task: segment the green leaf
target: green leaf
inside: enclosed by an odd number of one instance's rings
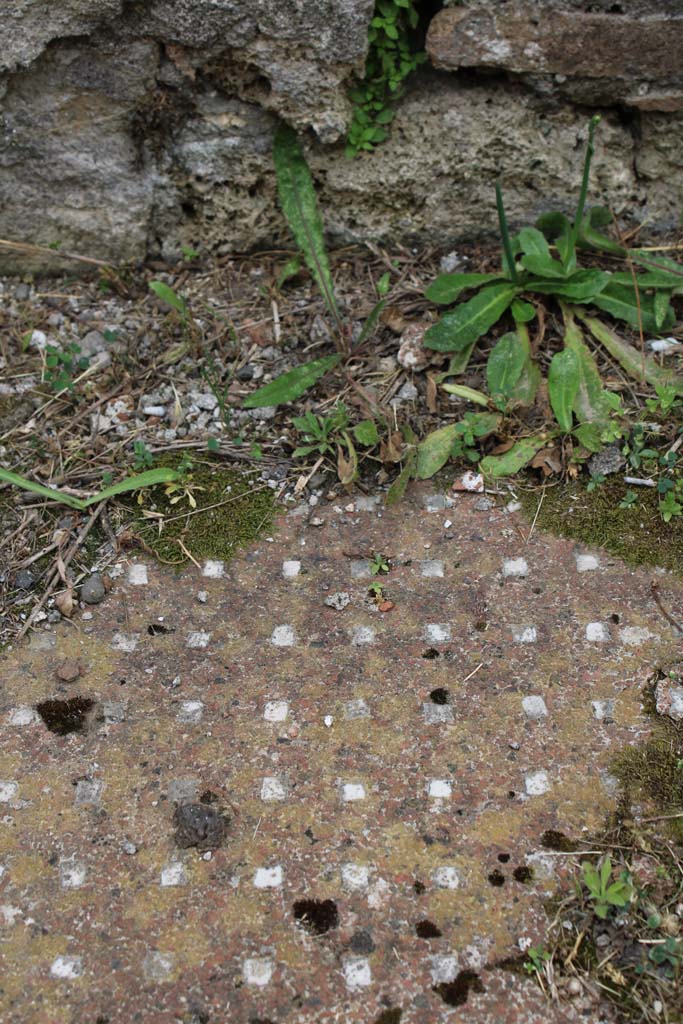
[[[365,420],[360,422],[353,427],[352,431],[355,438],[358,443],[367,447],[371,447],[378,443],[379,437],[376,425],[373,420]]]
[[[415,474],[416,458],[416,453],[414,449],[408,454],[403,468],[399,475],[389,488],[386,499],[386,505],[391,506],[398,503],[404,494],[408,484]]]
[[[678,394],[683,394],[683,378],[663,367],[650,357],[643,358],[640,351],[626,342],[598,319],[578,313],[579,317],[586,325],[593,335],[628,374],[638,380],[643,380],[643,368],[645,372],[645,380],[654,387],[660,386],[675,388]]]
[[[536,312],[535,308],[531,303],[518,299],[514,299],[511,306],[511,311],[514,319],[517,324],[522,324],[527,323],[534,319]]]
[[[661,331],[668,316],[670,316],[670,293],[663,291],[657,291],[653,298],[653,313],[657,330]]]
[[[648,333],[656,333],[658,329],[655,318],[653,297],[649,295],[641,295],[639,304],[633,286],[626,286],[608,282],[604,289],[590,300],[595,306],[628,323],[638,330],[642,319],[642,329]],[[662,328],[668,328],[673,325],[673,312],[665,317]],[[584,301],[579,298],[574,301]]]
[[[465,400],[482,406],[488,408],[489,404],[489,400],[487,396],[480,391],[464,385],[454,384],[442,384],[443,390],[450,394],[455,395]]]
[[[557,421],[563,432],[568,434],[571,430],[573,421],[572,411],[580,383],[580,373],[578,355],[571,349],[566,348],[553,356],[548,373],[548,389],[550,402]]]
[[[548,443],[551,435],[546,435],[542,437],[534,436],[523,439],[514,444],[512,448],[500,456],[488,456],[481,460],[479,469],[487,476],[497,478],[515,475],[521,469],[528,464],[537,452]]]
[[[326,306],[335,319],[339,318],[333,283],[324,242],[323,228],[312,178],[296,134],[288,125],[281,124],[275,133],[273,155],[281,207],[298,245],[323,296]]]
[[[179,473],[169,468],[161,468],[148,471],[131,477],[127,477],[115,484],[108,486],[90,498],[83,500],[50,488],[7,470],[0,468],[0,479],[45,498],[79,510],[83,510],[94,504],[118,494],[151,486],[160,483],[172,482],[179,478]]]
[[[518,236],[519,241],[522,252],[526,255],[533,255],[542,256],[550,259],[550,253],[548,244],[543,234],[535,228],[524,228],[519,231]]]
[[[127,477],[120,481],[107,487],[85,501],[83,506],[88,507],[101,501],[120,494],[178,480],[182,476],[179,472],[170,468],[157,468],[131,477]]]
[[[416,474],[418,479],[428,479],[435,475],[447,462],[457,433],[457,424],[450,424],[431,433],[417,447],[417,470]]]
[[[189,312],[187,304],[183,298],[174,291],[171,287],[160,281],[156,280],[149,281],[149,287],[157,296],[157,297],[170,306],[184,318],[187,317]]]
[[[516,332],[511,332],[502,336],[491,351],[487,362],[486,373],[488,390],[495,402],[500,397],[507,402],[513,390],[523,371],[528,354],[521,338]]]
[[[297,276],[301,269],[301,262],[300,257],[296,256],[287,260],[277,277],[276,284],[277,289],[280,290],[286,282],[292,278]]]
[[[585,342],[581,331],[568,311],[564,310],[565,318],[565,331],[564,342],[565,348],[575,353],[578,362],[579,384],[573,404],[573,411],[579,424],[593,423],[605,428],[609,422],[612,409],[609,393],[604,390],[596,361]]]
[[[333,354],[302,365],[281,375],[244,399],[242,408],[255,408],[275,406],[297,399],[328,371],[338,364],[341,359],[341,354]]]
[[[427,289],[424,294],[429,301],[439,304],[446,305],[455,301],[463,291],[483,285],[495,280],[499,280],[504,276],[500,273],[447,273],[439,276]]]
[[[659,273],[664,272],[668,272],[675,281],[678,286],[683,285],[683,265],[680,264],[662,255],[658,252],[654,252],[643,250],[634,249],[627,252],[632,260],[650,271]]]
[[[665,270],[659,271],[654,270],[635,274],[637,285],[640,290],[653,289],[671,291],[678,285],[683,284],[683,278],[676,277]],[[633,287],[633,275],[629,272],[613,272],[610,276],[611,282],[628,287]]]
[[[85,502],[73,496],[61,493],[46,486],[31,480],[21,475],[5,469],[0,468],[0,481],[4,481],[25,490],[52,501],[56,501],[75,509],[82,510],[85,508]]]
[[[560,280],[565,280],[568,276],[567,271],[563,264],[549,256],[532,254],[521,256],[521,262],[525,269],[541,278],[548,278]]]
[[[378,322],[382,312],[386,305],[386,299],[381,299],[376,304],[366,319],[356,343],[356,347],[361,345],[371,334],[375,328]]]
[[[445,314],[441,321],[432,327],[425,333],[424,342],[426,347],[442,351],[460,351],[483,335],[499,320],[518,292],[514,285],[506,283],[490,285],[479,292],[468,301],[460,304],[453,310]]]
[[[525,291],[541,294],[548,294],[578,302],[589,302],[605,288],[609,282],[610,277],[609,273],[592,269],[578,270],[564,281],[531,280],[526,282],[524,287]]]

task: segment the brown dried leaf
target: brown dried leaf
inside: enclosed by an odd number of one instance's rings
[[[69,618],[72,616],[74,608],[73,591],[70,589],[59,593],[55,598],[55,605],[62,616]]]
[[[433,377],[428,375],[426,382],[426,400],[427,408],[430,413],[436,413],[437,409],[437,385]]]
[[[380,458],[383,464],[394,464],[401,461],[403,453],[403,440],[400,432],[390,432],[386,440],[383,439],[380,444]]]

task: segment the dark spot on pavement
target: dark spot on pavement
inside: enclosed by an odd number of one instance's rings
[[[505,877],[503,873],[496,867],[488,876],[488,880],[491,885],[495,887],[499,887],[505,885]]]
[[[160,623],[154,623],[147,626],[147,631],[150,636],[165,635],[175,633],[175,627],[169,627]]]
[[[432,922],[428,920],[422,920],[416,924],[415,929],[417,936],[424,939],[437,938],[442,936],[441,930]]]
[[[436,649],[432,647],[425,650],[422,655],[423,659],[432,660],[440,658],[440,652]]]
[[[323,900],[303,899],[295,902],[293,906],[294,918],[312,934],[322,935],[339,924],[339,916],[336,903],[331,899]]]
[[[383,1010],[375,1020],[373,1024],[400,1024],[403,1012],[401,1008],[388,1008],[390,1009]]]
[[[466,1004],[470,992],[483,993],[485,989],[477,973],[471,970],[461,970],[453,982],[443,982],[433,987],[433,991],[437,993],[445,1003],[454,1007]]]
[[[355,932],[352,936],[349,943],[349,947],[354,953],[367,955],[373,952],[376,947],[371,934],[369,931],[362,929]]]
[[[58,735],[65,735],[83,730],[88,714],[94,706],[94,702],[91,698],[74,697],[67,699],[52,699],[46,700],[36,705],[36,709],[48,730]]]
[[[194,847],[200,850],[210,850],[219,847],[224,839],[229,821],[215,809],[202,803],[187,803],[177,807],[174,813],[173,822],[176,827],[174,839],[176,846],[182,849]]]
[[[417,895],[422,895],[426,891],[426,887],[424,883],[419,880],[415,880],[413,884],[413,889]]]
[[[515,880],[521,883],[527,883],[533,880],[533,869],[525,865],[521,865],[513,870],[513,876]]]
[[[500,863],[508,863],[510,859],[510,854],[506,853],[499,853],[497,858]]]
[[[545,848],[560,852],[575,852],[578,846],[563,833],[552,829],[544,832],[541,837],[541,845]]]
[[[449,694],[448,690],[442,687],[440,687],[431,691],[430,698],[432,702],[438,705],[446,705],[449,701]]]

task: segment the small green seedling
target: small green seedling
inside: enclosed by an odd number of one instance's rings
[[[528,974],[540,973],[545,963],[551,960],[551,954],[541,946],[531,947],[527,951],[527,959],[523,965],[523,970]]]
[[[62,349],[52,346],[47,347],[45,355],[45,369],[43,378],[45,383],[49,384],[55,391],[74,391],[74,375],[88,368],[89,362],[88,357],[82,356],[80,346],[74,342]]]
[[[671,936],[653,946],[648,953],[648,960],[657,967],[666,978],[673,979],[677,978],[683,965],[683,942]]]
[[[606,918],[610,908],[622,908],[628,905],[633,898],[634,892],[629,875],[626,871],[622,871],[618,879],[612,881],[613,870],[610,856],[606,855],[597,869],[591,862],[582,862],[581,867],[583,878],[583,882],[588,891],[589,897],[593,904],[594,913],[601,919]]]
[[[390,570],[390,565],[387,557],[380,553],[374,553],[369,565],[370,571],[372,575],[387,574]]]
[[[376,602],[380,602],[384,596],[383,589],[384,591],[383,585],[377,581],[373,581],[368,588],[368,592],[373,598]]]
[[[140,440],[136,440],[133,447],[134,451],[134,460],[133,467],[136,472],[151,468],[154,462],[154,458],[153,454],[147,447],[144,441]]]

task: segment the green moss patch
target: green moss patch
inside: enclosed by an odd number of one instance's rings
[[[593,546],[599,546],[633,566],[661,566],[683,576],[683,519],[673,519],[668,524],[663,522],[659,513],[657,494],[655,488],[640,488],[636,503],[627,509],[618,507],[628,489],[621,479],[608,480],[593,491],[588,491],[585,483],[574,482],[547,488],[536,522],[537,528]],[[526,515],[532,520],[537,512],[541,491],[520,492],[520,500]]]
[[[257,473],[242,473],[225,467],[222,462],[204,457],[196,461],[178,489],[168,493],[162,485],[143,493],[141,504],[134,496],[125,504],[137,514],[133,529],[136,535],[163,563],[181,565],[189,560],[189,555],[196,559],[210,558],[227,561],[241,548],[253,541],[263,532],[271,529],[276,507],[273,491],[260,480]],[[179,461],[176,456],[155,460],[155,466],[170,466],[177,469]],[[188,496],[183,493],[185,486],[196,502],[196,508],[192,509]]]
[[[683,723],[656,712],[655,688],[660,681],[668,680],[675,685],[681,685],[680,663],[673,672],[658,668],[643,693],[643,708],[652,718],[652,734],[647,740],[635,746],[625,748],[614,759],[612,769],[623,787],[627,803],[647,801],[661,814],[667,817],[671,828],[678,841],[683,841],[683,818],[668,817],[683,813]]]

